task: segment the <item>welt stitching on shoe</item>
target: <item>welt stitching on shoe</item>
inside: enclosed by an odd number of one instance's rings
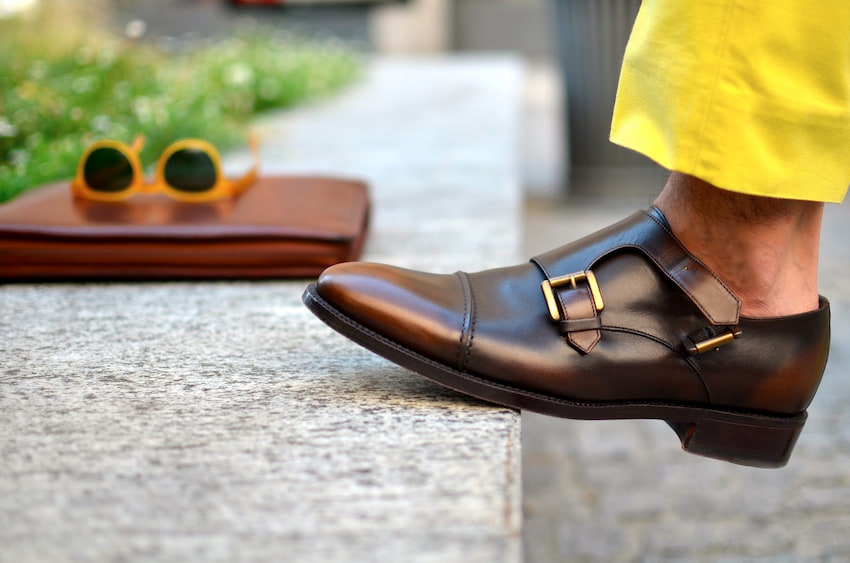
[[[477,323],[476,304],[474,293],[474,289],[470,280],[467,276],[467,281],[469,284],[469,289],[470,305],[469,309],[471,318],[470,320],[469,337],[465,353],[464,362],[462,367],[462,371],[466,371],[466,366],[468,365],[474,341]]]
[[[464,313],[459,332],[458,343],[455,358],[455,363],[462,372],[464,369],[465,359],[463,342],[467,325],[467,321],[469,312],[469,306],[466,285],[462,272],[456,272],[456,276],[460,285],[463,299],[463,305]]]
[[[358,332],[405,356],[425,365],[468,381],[537,399],[551,403],[575,407],[599,408],[614,407],[660,407],[674,411],[688,411],[693,410],[741,414],[757,419],[772,420],[796,420],[805,415],[805,411],[794,415],[783,416],[768,413],[719,408],[696,404],[681,404],[658,401],[614,402],[602,402],[596,403],[571,401],[567,399],[552,397],[532,391],[513,387],[479,377],[467,372],[460,372],[405,348],[360,324],[338,311],[323,299],[314,294],[310,296],[323,310]]]

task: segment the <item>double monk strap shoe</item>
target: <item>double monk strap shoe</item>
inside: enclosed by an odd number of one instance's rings
[[[331,267],[304,292],[303,302],[325,323],[356,342],[398,364],[454,390],[502,405],[574,419],[660,419],[670,424],[687,452],[747,465],[770,467],[785,466],[806,419],[806,410],[817,389],[827,361],[830,325],[829,303],[822,297],[817,311],[776,318],[747,318],[740,315],[740,302],[718,277],[679,244],[660,209],[650,208],[576,242],[538,256],[525,264],[475,273],[431,274],[371,263],[347,263]]]

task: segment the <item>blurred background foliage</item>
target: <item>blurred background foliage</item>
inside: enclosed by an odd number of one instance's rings
[[[178,138],[203,137],[222,149],[244,144],[252,115],[273,108],[284,108],[337,91],[357,77],[359,66],[357,55],[342,44],[309,42],[258,26],[231,37],[216,40],[196,38],[192,40],[144,41],[144,22],[135,22],[122,34],[109,31],[102,3],[55,0],[42,0],[28,12],[0,19],[0,202],[7,201],[24,190],[52,180],[72,177],[84,147],[98,138],[112,138],[128,142],[139,132],[147,137],[141,161],[150,166],[164,148]]]

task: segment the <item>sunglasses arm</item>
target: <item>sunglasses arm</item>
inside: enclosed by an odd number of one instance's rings
[[[140,153],[143,149],[145,144],[146,139],[144,134],[137,134],[134,139],[130,147],[131,151],[136,154]]]
[[[260,164],[260,160],[259,141],[256,135],[251,135],[249,143],[253,158],[253,163],[251,169],[244,175],[240,178],[231,181],[232,196],[236,196],[242,193],[250,187],[257,180]]]

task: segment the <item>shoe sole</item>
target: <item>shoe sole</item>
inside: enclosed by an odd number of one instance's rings
[[[597,420],[620,419],[663,419],[677,434],[684,450],[690,453],[743,465],[759,467],[782,467],[786,464],[807,418],[807,412],[792,416],[773,416],[761,413],[718,409],[709,407],[660,402],[618,402],[604,403],[576,402],[498,383],[442,364],[406,348],[360,324],[335,308],[318,294],[316,284],[310,284],[301,298],[309,310],[327,325],[356,343],[393,362],[445,387],[502,406],[570,419]]]

